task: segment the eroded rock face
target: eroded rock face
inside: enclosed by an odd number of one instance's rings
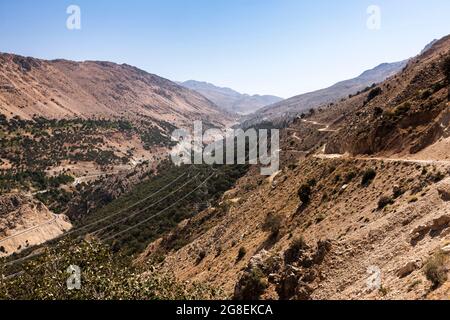
[[[428,233],[438,232],[450,226],[450,215],[443,215],[439,217],[430,221],[425,224],[420,225],[412,230],[410,234],[411,236],[411,243],[415,243],[421,240]]]
[[[305,300],[309,300],[317,285],[317,281],[320,281],[321,277],[320,267],[330,249],[331,251],[332,245],[330,241],[327,240],[318,242],[316,247],[310,247],[306,243],[300,246],[297,242],[289,248],[282,254],[275,255],[263,250],[249,260],[249,264],[235,287],[234,295],[234,299],[245,300],[255,300],[260,298],[269,286],[273,285],[279,299],[286,300],[292,299]]]

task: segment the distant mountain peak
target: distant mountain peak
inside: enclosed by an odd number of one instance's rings
[[[259,94],[252,95],[240,93],[230,88],[224,87],[219,87],[207,82],[193,80],[189,80],[184,82],[177,82],[181,85],[185,87],[198,92],[216,104],[220,108],[228,112],[243,114],[250,114],[266,106],[283,100],[282,98],[269,95],[257,95]]]

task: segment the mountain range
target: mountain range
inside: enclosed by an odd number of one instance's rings
[[[228,112],[246,115],[255,112],[263,107],[282,101],[283,99],[279,97],[271,95],[254,95],[242,94],[232,89],[220,87],[214,85],[206,82],[201,82],[193,80],[188,80],[190,81],[181,82],[180,85],[193,90],[201,94],[213,102],[219,107]]]
[[[232,119],[210,101],[196,92],[188,89],[168,80],[126,64],[121,65],[109,62],[93,61],[78,62],[63,60],[54,60],[50,61],[10,54],[0,54],[0,112],[9,117],[14,116],[19,116],[24,119],[30,119],[35,116],[57,119],[66,118],[115,118],[135,120],[144,118],[157,121],[167,121],[176,126],[188,124],[194,120],[201,120],[221,126]]]
[[[316,108],[322,106],[332,103],[364,90],[373,85],[379,83],[401,71],[406,65],[408,60],[392,63],[383,63],[372,69],[364,72],[359,76],[355,78],[337,83],[330,87],[312,92],[296,96],[265,107],[246,117],[247,123],[249,125],[262,121],[276,121],[282,119],[291,119],[296,116],[307,111],[312,108]]]

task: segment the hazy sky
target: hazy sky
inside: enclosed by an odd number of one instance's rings
[[[401,60],[416,54],[430,41],[450,33],[450,0],[215,0],[0,0],[0,51],[49,59],[58,58],[77,60],[104,60],[130,64],[172,80],[202,80],[248,93],[273,94],[286,97],[328,86],[338,81],[353,77],[381,63]],[[66,28],[67,8],[71,3],[81,7],[81,30],[70,30]],[[372,30],[367,27],[367,7],[377,4],[381,10],[381,30]]]

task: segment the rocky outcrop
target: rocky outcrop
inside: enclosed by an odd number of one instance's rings
[[[448,178],[438,183],[436,187],[442,200],[446,201],[450,201],[450,178]]]
[[[420,225],[413,229],[410,234],[411,236],[411,241],[413,244],[419,241],[428,233],[438,232],[444,229],[449,227],[450,223],[450,215],[444,215],[432,220],[425,224]]]
[[[331,250],[331,242],[327,240],[318,242],[316,248],[307,245],[297,240],[283,253],[284,260],[281,255],[275,255],[263,250],[259,253],[250,259],[249,264],[235,287],[234,298],[242,300],[253,299],[259,298],[265,291],[268,287],[273,286],[277,294],[279,299],[286,300],[292,299],[301,300],[309,300],[317,285],[317,281],[320,281],[321,275],[320,266],[326,257],[327,253]]]

